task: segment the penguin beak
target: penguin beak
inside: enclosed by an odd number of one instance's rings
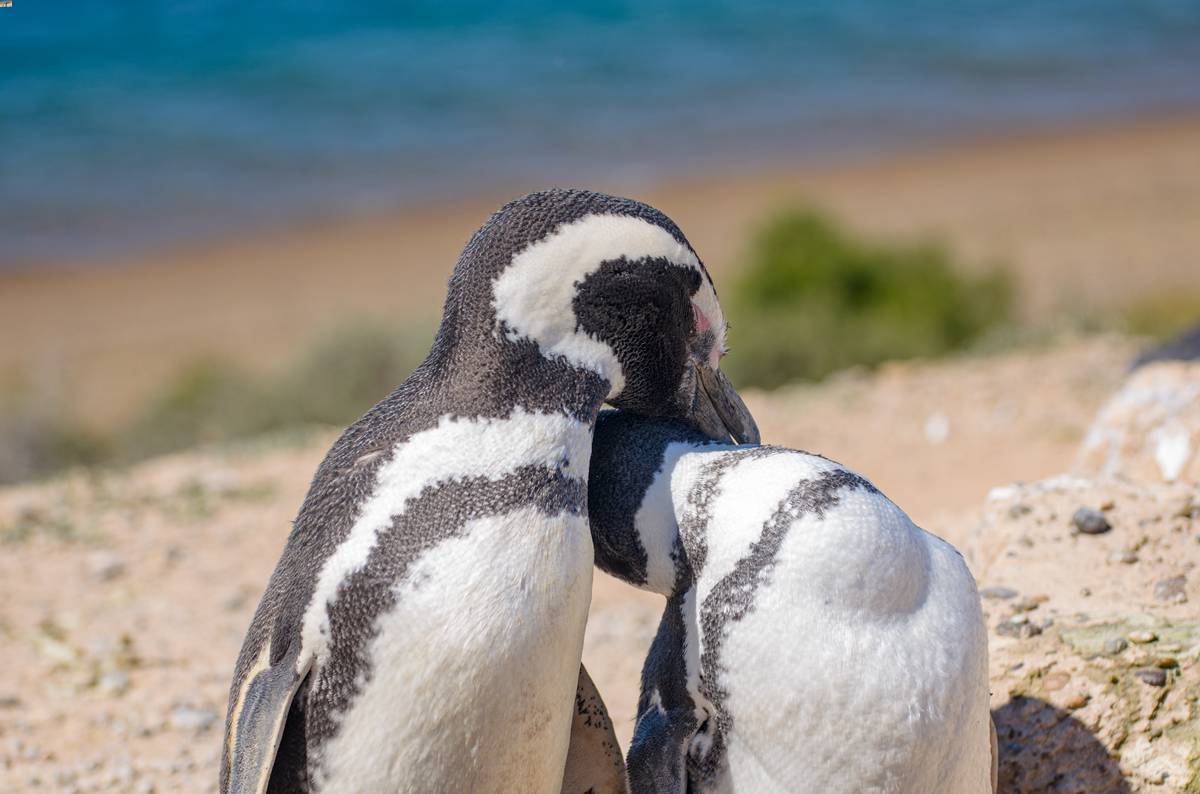
[[[692,365],[696,371],[694,396],[688,418],[698,426],[700,430],[713,439],[724,441],[731,437],[737,444],[759,444],[760,436],[756,423],[745,404],[723,372],[710,366],[707,362],[693,360]]]

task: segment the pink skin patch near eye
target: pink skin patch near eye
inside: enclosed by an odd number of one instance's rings
[[[692,305],[695,329],[698,335],[704,333],[712,328],[711,322],[701,309],[693,301]],[[709,365],[714,370],[719,369],[719,362],[722,352],[719,344],[714,344],[709,353]]]

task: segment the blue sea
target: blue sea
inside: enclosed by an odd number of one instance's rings
[[[298,0],[15,0],[0,12],[0,267],[36,267],[55,260],[104,257],[132,249],[320,217],[376,210],[512,185],[629,181],[791,158],[824,161],[983,132],[1044,126],[1200,106],[1200,3],[1196,0],[964,0],[960,2],[880,0],[625,2],[346,2]]]

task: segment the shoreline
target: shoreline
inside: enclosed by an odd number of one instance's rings
[[[1015,273],[1025,319],[1041,321],[1061,310],[1102,311],[1172,291],[1200,291],[1200,114],[1168,114],[1124,121],[1003,134],[830,165],[801,165],[776,157],[777,167],[741,168],[718,161],[705,174],[663,181],[596,180],[596,188],[638,197],[662,209],[683,227],[720,285],[732,275],[753,229],[774,211],[790,205],[814,206],[858,233],[883,239],[931,239],[946,243],[969,267],[1005,264]],[[505,199],[541,185],[514,185],[511,190],[370,215],[329,219],[119,257],[95,267],[0,272],[0,336],[21,342],[0,349],[0,385],[15,378],[62,395],[85,395],[71,408],[100,423],[121,415],[178,367],[202,356],[222,356],[251,368],[270,367],[321,329],[351,317],[406,327],[426,325],[439,315],[446,279],[468,235]]]

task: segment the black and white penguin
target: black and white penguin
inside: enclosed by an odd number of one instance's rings
[[[715,443],[685,423],[618,412],[602,412],[595,432],[589,489],[590,519],[598,566],[619,578],[669,598],[644,666],[635,732],[627,758],[631,792],[933,792],[981,794],[993,790],[996,746],[989,711],[986,629],[974,580],[956,549],[921,529],[866,479],[824,457],[773,446],[737,446]]]
[[[220,780],[222,792],[558,791],[562,784],[590,594],[593,553],[586,512],[588,466],[595,418],[603,402],[648,414],[685,417],[710,433],[755,441],[753,421],[715,364],[724,345],[725,322],[711,279],[676,224],[646,204],[592,192],[554,190],[529,195],[504,206],[471,237],[454,269],[439,331],[428,357],[404,383],[344,432],[319,467],[247,634],[232,681]]]

